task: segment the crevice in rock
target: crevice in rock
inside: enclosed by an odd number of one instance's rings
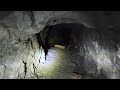
[[[6,72],[6,67],[7,69],[6,65],[1,64],[5,67],[3,68],[5,68],[3,74],[4,72],[3,76],[3,80],[4,79]]]
[[[36,67],[33,62],[33,68],[35,77],[38,79],[39,77],[36,71],[37,68]]]
[[[23,62],[24,66],[24,79],[25,79],[27,72],[27,64],[24,60]]]

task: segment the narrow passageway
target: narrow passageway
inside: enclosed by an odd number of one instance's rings
[[[120,12],[118,11],[115,12],[111,11],[9,11],[11,12],[5,11],[1,11],[0,14],[0,79],[120,79],[120,41]]]
[[[77,31],[81,30],[80,29],[80,25],[78,24],[58,24],[60,25],[56,25],[49,27],[47,27],[48,29],[43,30],[41,33],[42,36],[46,36],[46,37],[42,37],[43,40],[42,41],[46,43],[42,46],[46,46],[48,48],[48,52],[46,54],[46,60],[44,64],[41,63],[40,65],[41,69],[40,71],[43,72],[44,75],[42,75],[46,77],[45,78],[62,79],[80,79],[80,77],[79,73],[75,72],[74,70],[76,66],[74,62],[76,62],[75,57],[72,56],[73,52],[75,49],[77,45],[76,41],[77,35],[77,34],[81,33]],[[36,37],[41,37],[37,34],[38,36]],[[46,31],[46,35],[45,34]],[[44,50],[45,52],[45,49]]]
[[[46,54],[46,60],[44,64],[41,63],[40,66],[41,69],[37,71],[42,71],[39,73],[43,73],[42,76],[46,76],[43,78],[58,79],[99,79],[111,77],[109,78],[115,78],[119,76],[114,76],[112,73],[113,70],[112,65],[112,61],[110,60],[114,60],[114,54],[111,53],[114,52],[115,52],[113,44],[108,40],[107,39],[106,35],[104,35],[100,33],[97,32],[97,30],[86,27],[84,25],[73,23],[75,24],[63,24],[54,25],[47,29],[48,30],[43,29],[43,31],[39,32],[44,36],[44,34],[46,37],[44,37],[42,37],[44,42],[48,41],[43,45],[45,46],[50,46],[48,47],[47,48],[48,52]],[[110,72],[106,74],[106,71],[110,71]],[[111,49],[108,48],[110,47]],[[46,39],[46,38],[47,37],[47,40]],[[106,38],[106,42],[105,40]],[[108,54],[109,52],[109,56]]]
[[[73,59],[71,55],[69,50],[65,49],[57,48],[58,47],[54,47],[50,49],[49,48],[48,53],[46,57],[46,61],[43,65],[42,63],[40,64],[41,70],[40,70],[44,77],[45,74],[45,78],[52,79],[80,79],[80,75],[79,75],[75,73],[74,74],[74,69],[75,65],[72,61]]]

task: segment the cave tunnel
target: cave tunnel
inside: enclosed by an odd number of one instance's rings
[[[51,57],[49,56],[48,56],[50,52],[50,50],[56,51],[59,52],[59,51],[63,54],[62,58],[61,58],[61,55],[60,53],[58,56],[57,55],[59,62],[63,63],[75,63],[76,61],[75,59],[74,61],[74,56],[69,57],[71,56],[69,55],[73,55],[75,53],[80,52],[78,51],[79,47],[79,43],[82,38],[80,37],[82,32],[80,31],[85,30],[89,29],[88,28],[81,24],[77,23],[63,23],[54,25],[50,26],[47,26],[40,32],[36,34],[37,40],[40,46],[42,45],[43,49],[44,49],[45,55],[47,57]],[[79,74],[80,74],[79,70],[77,71],[76,69],[75,71],[71,69],[71,74],[70,72],[71,77],[69,76],[65,78],[70,78],[78,79],[80,78]],[[66,61],[62,62],[61,61],[61,59],[62,59],[67,59]],[[50,60],[46,58],[46,59],[44,63],[49,61]],[[69,66],[69,68],[73,68],[71,67]],[[53,59],[55,58],[50,58]],[[76,68],[75,66],[74,69]],[[64,78],[66,77],[62,77]]]
[[[75,23],[69,24],[63,23],[61,24],[54,25],[52,26],[48,26],[41,31],[40,33],[36,34],[37,36],[41,41],[38,42],[42,42],[40,43],[44,44],[43,47],[45,49],[49,49],[58,45],[59,48],[60,48],[59,46],[63,46],[65,48],[75,48],[75,46],[73,45],[77,44],[77,37],[78,39],[80,34],[80,30],[81,30],[83,26],[81,24]],[[46,35],[43,34],[46,32]],[[42,38],[39,38],[40,37]]]
[[[93,68],[95,68],[91,65],[97,63],[93,61],[90,62],[88,66],[86,66],[86,62],[82,61],[86,58],[83,58],[80,53],[82,53],[84,55],[89,52],[91,52],[91,50],[87,52],[84,48],[84,44],[85,44],[90,47],[91,47],[92,50],[95,46],[94,46],[86,39],[93,39],[94,42],[93,43],[96,41],[97,42],[99,42],[99,39],[101,44],[102,39],[102,35],[97,30],[93,29],[87,27],[82,24],[78,23],[60,23],[62,24],[58,24],[50,26],[45,27],[42,31],[35,35],[38,37],[41,37],[41,41],[43,44],[43,48],[45,52],[45,56],[48,57],[49,50],[57,51],[61,50],[59,51],[64,54],[62,57],[65,57],[58,60],[64,59],[67,60],[62,63],[68,62],[74,64],[74,69],[70,70],[72,74],[74,73],[75,75],[71,75],[71,77],[65,77],[68,78],[81,79],[90,78],[97,79],[104,78],[106,79],[107,77],[103,69],[100,69],[100,72],[97,69],[94,73],[98,73],[98,72],[101,74],[99,75],[94,76],[94,74],[89,74],[86,72],[90,70],[84,70],[85,67],[87,67],[91,69]],[[61,57],[60,53],[57,57]],[[46,57],[46,62],[49,61]],[[77,58],[81,59],[82,60],[77,60]],[[83,42],[88,41],[85,43]],[[96,64],[95,67],[97,67]],[[114,45],[113,46],[115,49]],[[88,64],[89,60],[87,63]],[[39,39],[38,41],[40,41]],[[59,78],[61,78],[60,76]],[[88,45],[87,44],[88,42]],[[90,65],[92,66],[89,66]],[[71,67],[72,69],[72,66]]]
[[[9,12],[5,11],[1,11],[0,14],[0,78],[3,79],[119,79],[120,77],[120,36],[120,30],[119,32],[120,24],[120,12],[116,11],[117,12],[109,11],[15,11]]]

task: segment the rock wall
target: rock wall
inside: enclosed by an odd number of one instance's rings
[[[39,61],[40,56],[45,57],[41,55],[41,50],[44,54],[43,48],[39,49],[38,42],[37,44],[36,39],[34,36],[35,34],[40,32],[44,27],[48,25],[52,25],[63,22],[70,23],[75,22],[80,22],[82,21],[78,20],[80,16],[79,17],[79,12],[65,11],[1,11],[0,14],[0,78],[39,78],[35,76],[35,70]],[[55,20],[57,20],[56,22],[52,22]],[[82,14],[81,15],[82,17]],[[76,20],[77,18],[77,21]]]
[[[74,49],[73,57],[75,57],[75,62],[77,66],[76,69],[82,76],[83,74],[83,78],[96,79],[112,79],[116,79],[120,78],[120,70],[119,72],[120,65],[119,67],[118,63],[120,60],[119,55],[116,53],[119,53],[119,45],[118,45],[112,41],[111,42],[108,38],[111,36],[107,36],[103,33],[98,33],[97,30],[92,29],[88,28],[85,27],[84,30],[80,30],[79,37],[77,40],[78,43],[76,44],[78,48]]]
[[[41,53],[44,53],[42,48],[39,49],[39,46],[34,35],[42,30],[47,26],[49,26],[61,23],[80,23],[87,27],[91,28],[95,28],[99,31],[103,31],[99,33],[104,33],[103,37],[100,36],[100,39],[98,36],[99,34],[95,31],[93,35],[91,30],[86,30],[88,31],[82,30],[85,32],[81,32],[80,38],[78,38],[78,43],[79,45],[77,51],[80,53],[74,53],[79,57],[78,59],[74,58],[77,60],[79,59],[80,69],[81,67],[83,71],[84,72],[80,74],[83,74],[87,76],[94,77],[98,78],[100,75],[100,78],[120,78],[119,73],[119,51],[120,53],[119,44],[118,42],[117,46],[118,50],[116,50],[113,43],[108,41],[112,38],[105,39],[107,41],[103,40],[106,38],[102,38],[106,35],[110,35],[109,34],[105,32],[109,31],[104,27],[107,27],[109,23],[107,22],[110,18],[103,17],[103,12],[93,12],[85,11],[87,12],[79,11],[8,11],[1,11],[0,14],[0,78],[41,78],[38,76],[42,76],[36,73],[36,68],[38,67],[39,59],[42,56]],[[117,22],[113,20],[116,24],[113,25],[119,27],[119,18],[118,20],[114,17]],[[114,33],[114,35],[117,34],[119,30],[117,29],[116,28],[116,33]],[[110,31],[111,35],[113,34]],[[105,77],[101,77],[101,75],[103,76]]]

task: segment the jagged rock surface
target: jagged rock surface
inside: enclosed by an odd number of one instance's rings
[[[29,63],[35,67],[36,67],[36,63],[40,60],[38,58],[40,55],[38,46],[33,49],[35,47],[30,43],[35,43],[36,46],[37,44],[37,42],[33,41],[30,39],[34,37],[32,36],[39,32],[47,25],[52,25],[63,22],[67,23],[78,22],[82,22],[77,18],[82,17],[82,13],[81,16],[80,16],[78,12],[56,11],[8,11],[10,12],[5,11],[1,11],[0,14],[0,78],[28,78],[30,77],[28,76],[33,74],[28,74],[30,70],[27,69],[31,69],[29,67]],[[52,21],[56,20],[57,19],[56,23]],[[32,67],[32,73],[34,74],[33,69]]]
[[[98,29],[100,33],[104,33],[103,37],[100,37],[100,40],[96,35],[95,37],[96,33],[95,34],[89,33],[89,29],[87,35],[85,30],[81,36],[84,36],[79,38],[78,39],[78,46],[77,51],[79,51],[74,54],[78,54],[76,60],[78,61],[79,67],[76,69],[82,70],[83,68],[83,73],[81,70],[80,73],[84,76],[86,75],[90,77],[82,77],[85,78],[90,78],[94,77],[98,78],[100,74],[101,75],[105,77],[102,78],[120,78],[119,72],[120,64],[119,66],[120,57],[119,52],[120,54],[119,43],[119,34],[118,29],[115,29],[115,32],[111,31],[108,31],[108,24],[111,25],[114,23],[116,23],[112,26],[115,27],[119,28],[119,22],[120,20],[116,18],[118,17],[119,17],[119,11],[117,17],[115,15],[114,18],[116,20],[109,21],[112,16],[108,18],[104,17],[102,17],[102,11],[95,14],[97,12],[91,12],[93,13],[80,11],[81,12],[75,11],[8,11],[10,12],[5,11],[1,11],[0,14],[0,78],[16,78],[20,79],[27,78],[45,78],[40,75],[40,74],[36,72],[38,68],[37,68],[39,64],[39,59],[41,55],[41,51],[43,51],[43,48],[39,49],[39,46],[35,36],[34,35],[42,30],[47,26],[49,26],[61,23],[80,23],[87,27],[92,28]],[[117,37],[117,46],[118,50],[115,50],[114,43],[113,45],[112,40],[109,44],[110,39],[115,39],[115,41]],[[106,41],[104,40],[106,37]],[[113,22],[111,23],[108,22]]]

